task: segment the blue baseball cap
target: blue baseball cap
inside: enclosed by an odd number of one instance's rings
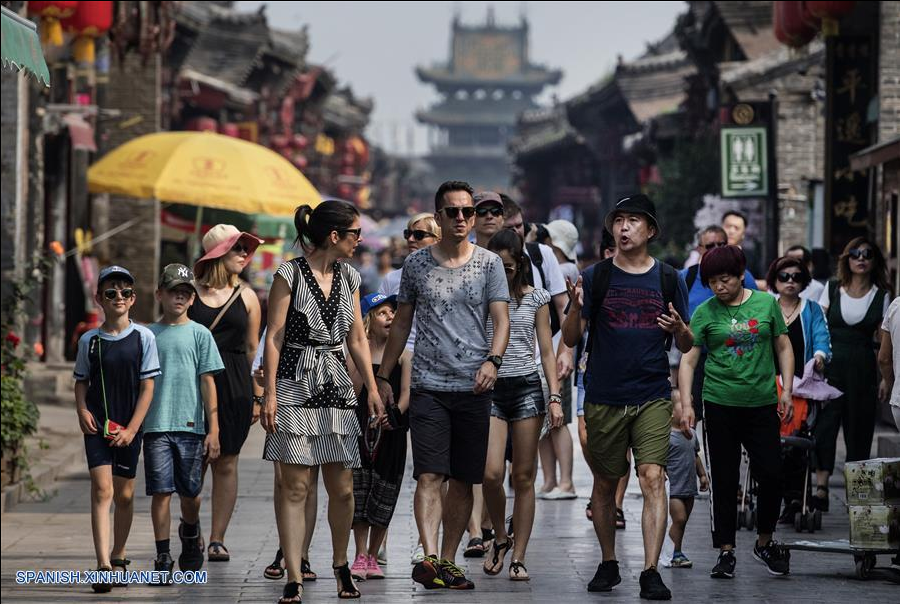
[[[370,311],[376,307],[386,303],[395,304],[397,299],[396,295],[389,296],[379,293],[375,293],[365,296],[361,301],[361,313],[364,318]]]
[[[119,279],[133,284],[135,283],[135,279],[130,271],[123,267],[118,265],[113,265],[103,268],[100,272],[98,278],[98,287],[105,281],[113,279]]]

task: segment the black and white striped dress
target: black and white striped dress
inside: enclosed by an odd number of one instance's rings
[[[349,469],[361,466],[358,438],[361,433],[356,414],[357,400],[347,370],[342,347],[354,319],[355,296],[361,281],[359,273],[346,263],[334,263],[332,289],[327,301],[305,258],[298,258],[281,264],[277,272],[292,288],[291,301],[285,324],[285,333],[276,375],[276,431],[266,436],[263,456],[266,460],[310,466],[339,462]]]

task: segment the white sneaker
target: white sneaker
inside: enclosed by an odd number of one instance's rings
[[[417,545],[411,558],[410,564],[414,565],[424,561],[425,556],[424,553],[424,549],[421,544],[417,544]]]
[[[557,487],[544,495],[543,499],[548,500],[567,500],[576,499],[577,495],[575,492],[563,491]]]

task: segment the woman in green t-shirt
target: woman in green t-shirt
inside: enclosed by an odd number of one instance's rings
[[[745,289],[742,283],[746,262],[743,252],[736,246],[726,246],[708,251],[699,266],[702,285],[712,289],[715,296],[699,306],[692,317],[690,326],[695,337],[693,349],[683,356],[679,370],[679,387],[686,424],[694,423],[691,396],[694,372],[703,346],[708,350],[702,392],[704,407],[704,436],[710,461],[713,514],[713,545],[721,550],[711,574],[712,578],[733,578],[735,566],[734,548],[737,519],[735,497],[739,488],[739,470],[742,446],[748,451],[751,473],[758,486],[758,537],[753,549],[754,557],[766,565],[771,574],[784,575],[789,573],[789,552],[771,539],[779,514],[782,495],[782,462],[780,452],[780,422],[789,418],[793,411],[791,394],[794,371],[794,358],[785,323],[775,298],[767,293]],[[777,355],[784,386],[780,400],[776,391],[773,348]]]

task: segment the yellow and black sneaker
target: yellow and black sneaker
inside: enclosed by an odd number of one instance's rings
[[[446,559],[442,559],[439,563],[439,575],[435,582],[441,581],[444,587],[455,590],[471,590],[475,588],[474,583],[466,578],[461,568]]]
[[[441,577],[441,571],[438,559],[434,556],[425,556],[421,562],[416,563],[413,568],[412,575],[413,580],[421,584],[427,589],[435,589],[447,587]]]

